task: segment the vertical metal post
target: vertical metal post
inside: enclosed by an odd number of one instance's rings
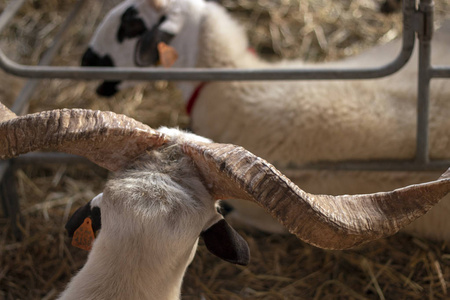
[[[421,0],[418,7],[419,25],[418,31],[419,47],[418,80],[417,129],[417,138],[416,161],[418,163],[424,164],[429,162],[429,134],[428,130],[429,116],[429,103],[431,72],[431,42],[433,31],[433,14],[434,4],[433,0]]]
[[[5,175],[3,179],[0,183],[0,195],[2,198],[3,209],[5,213],[5,217],[9,218],[13,235],[14,235],[17,240],[21,240],[22,234],[18,225],[22,223],[20,212],[19,202],[17,201],[18,195],[15,185],[14,167],[12,163],[6,170]]]

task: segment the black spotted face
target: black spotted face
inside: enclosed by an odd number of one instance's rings
[[[90,43],[90,46],[83,55],[81,65],[88,67],[111,67],[156,66],[159,59],[157,48],[159,41],[168,44],[175,35],[169,33],[163,32],[159,28],[166,18],[158,13],[151,11],[146,8],[144,13],[139,13],[145,9],[136,3],[130,6],[129,2],[125,1],[117,6],[112,10],[108,14],[97,29]],[[114,95],[125,85],[120,81],[105,81],[96,90],[97,94],[108,97]],[[145,24],[153,24],[151,27]]]
[[[143,67],[150,66],[154,66],[158,63],[159,59],[159,53],[157,49],[159,43],[162,42],[168,44],[174,38],[173,34],[165,32],[159,29],[159,26],[165,21],[166,17],[162,16],[157,23],[150,29],[145,32],[139,39],[137,43],[135,48],[134,59],[136,65]]]

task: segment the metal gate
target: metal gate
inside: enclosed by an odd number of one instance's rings
[[[450,78],[450,66],[431,66],[431,44],[433,33],[433,20],[434,4],[432,0],[404,0],[402,5],[403,15],[403,26],[402,47],[399,55],[387,64],[376,68],[332,69],[195,69],[191,68],[157,69],[125,68],[48,66],[60,46],[63,34],[70,27],[71,23],[86,0],[79,0],[55,37],[52,45],[47,49],[38,65],[31,66],[19,64],[9,59],[0,48],[0,66],[5,72],[21,77],[30,78],[14,103],[11,110],[17,114],[22,114],[27,104],[29,99],[40,79],[63,79],[86,80],[100,79],[107,80],[171,80],[176,81],[255,80],[302,80],[367,79],[383,77],[394,73],[400,69],[408,62],[414,49],[417,36],[419,50],[418,63],[418,78],[417,137],[415,158],[411,160],[365,161],[324,162],[299,166],[292,166],[290,170],[309,169],[370,170],[396,170],[401,171],[444,170],[450,166],[450,160],[430,160],[429,153],[428,129],[430,82],[432,78]],[[11,161],[0,161],[0,180],[3,192],[2,198],[9,215],[13,216],[17,213],[18,207],[14,191],[4,192],[11,189],[10,176],[5,176],[6,172],[11,174]],[[87,160],[71,155],[52,153],[30,153],[13,160],[15,164],[23,164],[40,162],[83,162]],[[26,0],[11,0],[0,17],[0,32],[4,29]]]

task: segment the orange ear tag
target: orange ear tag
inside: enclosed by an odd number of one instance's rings
[[[88,216],[84,221],[82,225],[75,231],[72,240],[72,246],[74,246],[84,250],[90,251],[95,237],[92,226],[92,221]]]
[[[158,51],[160,60],[159,61],[159,62],[163,67],[168,68],[172,66],[178,58],[178,54],[176,50],[172,47],[168,45],[163,42],[159,42],[157,46]]]

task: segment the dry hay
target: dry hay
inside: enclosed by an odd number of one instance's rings
[[[198,253],[185,278],[182,299],[445,299],[450,278],[450,248],[447,244],[428,241],[400,234],[350,251],[324,251],[305,244],[291,236],[280,236],[240,230],[251,246],[252,260],[248,267],[233,266],[214,257],[200,244]],[[23,241],[16,241],[5,218],[0,219],[0,299],[53,299],[85,261],[86,252],[71,247],[63,229],[69,214],[102,190],[107,173],[94,166],[53,165],[49,166],[27,166],[15,170],[23,220]],[[251,46],[268,59],[300,58],[312,61],[331,60],[357,53],[376,44],[384,43],[398,36],[401,30],[399,14],[381,15],[376,11],[381,1],[361,0],[328,1],[268,0],[222,0],[223,4],[249,29]],[[109,99],[100,99],[94,93],[96,82],[79,82],[59,80],[44,80],[31,100],[30,111],[67,107],[78,107],[107,110],[124,113],[155,127],[161,125],[186,127],[188,122],[179,93],[165,81],[142,85]],[[1,46],[11,58],[24,63],[35,64],[75,1],[35,0],[28,2],[13,23],[1,36]],[[119,1],[90,1],[68,34],[55,61],[56,65],[77,65],[93,28],[107,9]],[[1,73],[0,100],[10,106],[24,81]],[[449,1],[436,1],[438,22],[450,9]],[[4,9],[6,0],[0,0],[0,8]]]
[[[252,260],[248,267],[233,266],[211,255],[202,244],[193,263],[188,269],[183,288],[183,299],[426,299],[445,299],[450,275],[450,247],[443,243],[435,243],[404,235],[400,235],[374,242],[355,250],[347,251],[326,251],[304,244],[294,237],[262,234],[240,230],[251,247]],[[53,299],[69,279],[83,264],[87,253],[71,246],[63,228],[69,213],[102,190],[106,171],[95,167],[61,165],[36,168],[31,166],[16,171],[24,224],[22,230],[24,238],[21,243],[10,238],[10,229],[4,218],[0,220],[0,295],[7,299]]]

